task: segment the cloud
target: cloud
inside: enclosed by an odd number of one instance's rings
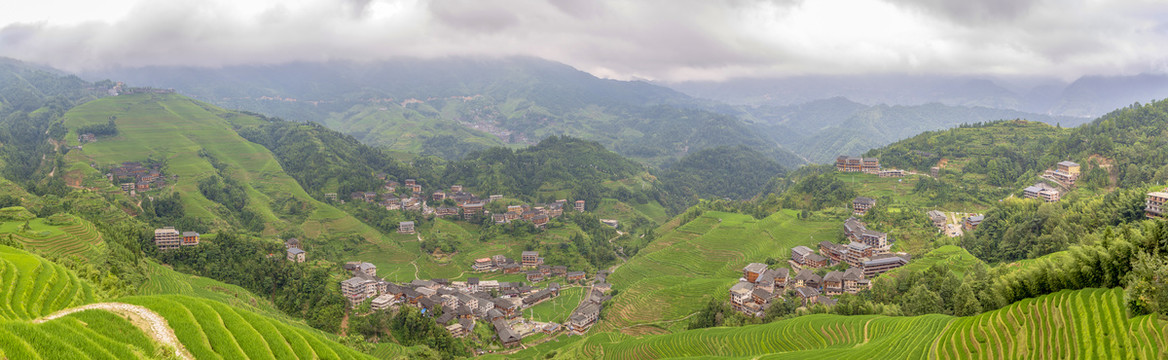
[[[60,22],[33,17],[5,21],[0,14],[0,55],[77,71],[116,66],[179,65],[218,66],[340,59],[370,60],[397,57],[494,56],[528,55],[560,61],[600,76],[623,79],[638,78],[674,81],[817,74],[862,74],[885,73],[932,74],[1041,75],[1068,79],[1088,74],[1127,74],[1168,69],[1168,25],[1168,7],[1151,0],[1121,0],[1105,2],[1086,0],[1001,0],[973,1],[887,0],[651,0],[634,2],[615,0],[320,0],[280,1],[181,0],[171,1],[129,0],[121,16],[104,15],[85,21]]]

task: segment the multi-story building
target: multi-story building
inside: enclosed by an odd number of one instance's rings
[[[882,252],[873,247],[863,243],[856,242],[852,242],[846,247],[845,257],[845,261],[849,266],[858,267],[862,266],[864,260]]]
[[[194,246],[199,244],[200,240],[200,234],[197,232],[191,231],[187,231],[182,233],[182,240],[181,245],[186,246]]]
[[[1032,186],[1023,189],[1023,197],[1029,199],[1040,199],[1046,202],[1055,202],[1060,200],[1060,194],[1059,190],[1043,182],[1039,182]]]
[[[521,263],[523,267],[528,268],[533,268],[543,263],[539,257],[539,253],[535,251],[523,251],[521,254]]]
[[[886,233],[881,232],[868,229],[858,219],[850,218],[844,222],[845,232],[846,236],[853,241],[860,242],[876,248],[887,248],[888,246]]]
[[[752,263],[743,268],[743,277],[749,282],[753,283],[758,281],[759,277],[763,275],[767,270],[767,265],[762,263]]]
[[[829,241],[823,241],[819,243],[819,252],[824,256],[834,263],[838,263],[844,261],[844,257],[847,250],[844,245],[833,243]]]
[[[158,249],[164,251],[176,249],[181,246],[183,239],[180,233],[172,227],[165,227],[161,229],[155,229],[154,236],[154,241]]]
[[[906,254],[887,254],[887,253],[874,256],[865,260],[862,264],[863,274],[865,278],[871,278],[888,271],[906,265],[909,261],[909,256]]]
[[[865,197],[856,197],[853,201],[853,214],[859,216],[863,216],[870,209],[876,205],[876,200],[871,198]]]
[[[1164,207],[1165,203],[1168,203],[1168,188],[1161,192],[1152,192],[1147,194],[1146,199],[1145,215],[1150,218],[1159,217],[1164,217]]]
[[[800,264],[806,264],[806,258],[814,252],[811,249],[805,246],[797,246],[791,249],[791,257],[794,262]]]
[[[356,276],[341,282],[341,289],[342,293],[349,301],[351,306],[355,307],[359,305],[368,298],[372,297],[377,295],[376,281],[365,276]]]
[[[576,201],[575,202],[575,210],[579,212],[581,212],[585,211],[585,200],[578,200]]]
[[[399,222],[398,233],[411,234],[415,233],[414,221],[406,221],[404,222]]]

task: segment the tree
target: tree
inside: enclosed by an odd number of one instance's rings
[[[957,290],[953,300],[953,315],[958,316],[966,316],[978,314],[983,310],[981,304],[974,293],[973,288],[969,283],[963,283]]]
[[[909,290],[904,297],[905,301],[904,310],[907,315],[920,315],[934,313],[941,313],[943,310],[943,300],[940,295],[928,289],[925,284],[918,284]]]

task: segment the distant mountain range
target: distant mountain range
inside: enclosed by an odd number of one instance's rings
[[[924,132],[969,123],[1018,118],[1074,127],[1101,113],[1137,102],[1168,96],[1168,77],[1152,75],[1124,77],[1087,77],[1069,84],[1047,79],[996,81],[972,77],[900,76],[805,77],[666,84],[601,79],[558,62],[522,57],[495,59],[403,59],[364,63],[354,62],[301,63],[216,68],[156,67],[111,70],[81,75],[91,80],[113,79],[135,85],[174,88],[180,92],[227,108],[249,110],[293,120],[318,122],[369,144],[396,150],[455,159],[492,146],[533,144],[551,135],[568,135],[596,141],[616,152],[655,166],[666,166],[691,153],[720,146],[749,146],[789,167],[809,162],[825,162],[839,154],[855,154]]]
[[[1168,97],[1168,75],[1142,74],[1127,76],[1086,76],[1069,83],[1055,79],[1002,77],[997,79],[973,76],[875,75],[847,76],[807,76],[767,79],[742,79],[717,82],[689,82],[660,84],[696,97],[740,105],[763,105],[782,106],[799,104],[834,97],[844,97],[865,104],[920,105],[934,102],[954,106],[975,106],[1013,110],[1058,116],[1095,117],[1117,108],[1125,107],[1137,101],[1141,102]]]

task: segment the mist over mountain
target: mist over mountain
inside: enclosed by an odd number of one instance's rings
[[[1168,75],[1144,74],[1125,76],[1084,76],[1070,83],[1053,78],[881,74],[846,76],[800,76],[781,78],[747,78],[717,82],[694,81],[659,84],[699,98],[705,98],[733,104],[783,106],[836,97],[844,97],[860,103],[872,105],[919,105],[931,103],[959,106],[975,106],[1013,110],[1057,116],[1090,117],[1098,116],[1116,108],[1168,96]]]

